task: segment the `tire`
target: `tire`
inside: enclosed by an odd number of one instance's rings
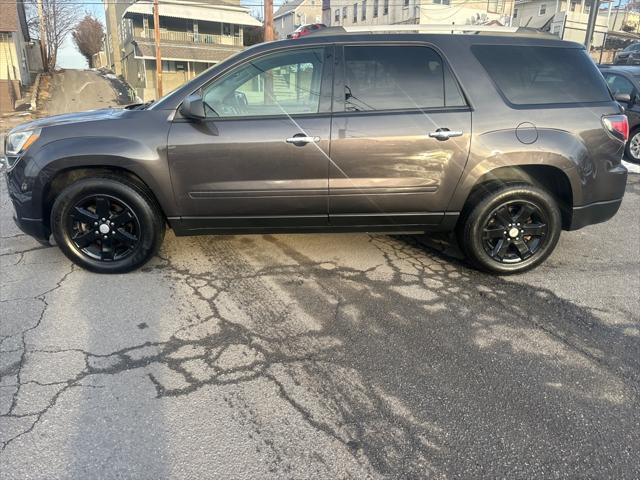
[[[625,158],[632,163],[636,164],[640,164],[640,128],[637,128],[630,133],[629,139],[625,146]]]
[[[140,267],[156,254],[163,241],[165,230],[165,221],[154,198],[143,188],[121,177],[106,174],[81,179],[68,186],[57,195],[51,210],[51,229],[57,243],[64,254],[76,264],[88,270],[98,273],[125,273]]]
[[[544,261],[552,252],[557,244],[562,227],[561,216],[557,203],[551,195],[543,189],[523,184],[505,186],[476,197],[465,211],[457,230],[458,241],[468,260],[477,268],[484,271],[499,274],[510,274],[519,273],[532,269]]]

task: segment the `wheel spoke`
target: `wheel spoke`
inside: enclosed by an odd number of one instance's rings
[[[87,224],[92,224],[98,220],[98,216],[86,209],[78,206],[75,206],[71,213],[72,218],[73,218],[79,222]]]
[[[534,209],[531,205],[527,204],[523,204],[520,208],[518,212],[513,219],[514,223],[518,223],[519,222],[524,223],[531,215],[534,211]]]
[[[113,244],[112,239],[108,238],[102,240],[101,253],[100,251],[101,260],[113,260],[114,256]]]
[[[101,197],[96,197],[96,213],[98,217],[107,219],[110,215],[110,200],[106,197],[99,196]]]
[[[502,206],[496,211],[495,215],[496,219],[501,226],[506,227],[513,222],[510,212],[506,206]]]
[[[502,261],[507,251],[510,244],[508,240],[504,239],[500,239],[496,244],[491,253],[491,256],[498,259],[498,260]]]
[[[501,238],[504,236],[504,231],[505,231],[503,227],[488,227],[484,229],[483,234],[483,239],[488,240],[492,239]]]
[[[131,234],[122,229],[117,229],[119,230],[115,230],[115,235],[114,233],[113,238],[117,239],[128,247],[132,247],[136,244],[138,240],[137,236]]]
[[[97,237],[94,230],[92,229],[85,232],[81,233],[76,236],[72,238],[73,242],[81,249],[85,248],[95,241]]]
[[[130,222],[133,218],[132,214],[127,210],[124,211],[114,216],[110,219],[111,222],[115,227],[116,228],[126,224]]]
[[[520,239],[518,239],[513,242],[513,243],[516,248],[521,259],[524,260],[531,256],[532,252],[530,251],[529,247],[524,240]]]
[[[538,223],[534,224],[524,224],[521,228],[523,231],[523,235],[534,236],[542,236],[546,235],[547,225],[543,223]]]

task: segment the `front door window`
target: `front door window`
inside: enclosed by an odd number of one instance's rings
[[[206,115],[214,118],[253,117],[281,115],[317,114],[320,109],[320,96],[324,58],[324,48],[311,48],[309,49],[296,49],[291,51],[264,56],[244,64],[221,79],[203,89],[203,98]]]

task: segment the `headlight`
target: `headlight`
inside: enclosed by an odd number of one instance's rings
[[[5,154],[8,170],[12,169],[15,165],[23,153],[27,151],[30,146],[40,137],[40,129],[36,129],[34,130],[21,131],[13,133],[7,136],[5,140]]]

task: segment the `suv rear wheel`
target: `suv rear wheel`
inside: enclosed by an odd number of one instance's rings
[[[135,269],[147,262],[158,250],[164,237],[165,225],[155,201],[141,188],[121,178],[113,176],[101,176],[80,179],[65,188],[56,198],[51,211],[51,226],[54,237],[64,254],[79,266],[98,273],[124,273]]]
[[[551,253],[557,244],[561,230],[561,217],[559,209],[553,197],[543,189],[527,185],[510,185],[489,193],[477,199],[463,219],[458,230],[458,238],[460,245],[470,262],[479,269],[493,273],[506,274],[525,272],[543,262]]]

